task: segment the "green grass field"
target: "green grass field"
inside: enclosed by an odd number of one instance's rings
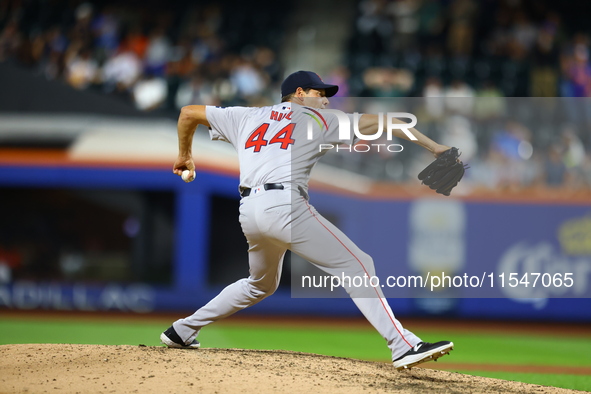
[[[240,324],[226,321],[208,327],[199,335],[203,347],[258,349],[280,349],[376,361],[389,361],[389,352],[380,336],[371,328],[356,328],[317,326],[289,328],[285,324],[255,323]],[[591,336],[566,337],[542,335],[491,334],[463,333],[432,330],[415,330],[422,339],[434,341],[446,338],[455,342],[455,350],[435,366],[446,370],[444,362],[480,364],[500,364],[518,366],[556,366],[591,367]],[[77,320],[60,317],[50,318],[4,317],[0,316],[0,344],[37,343],[58,343],[128,345],[144,344],[149,346],[160,345],[158,335],[171,324],[168,320],[160,322],[153,319],[146,321],[136,321],[107,319]],[[552,374],[453,370],[462,373],[586,391],[591,391],[591,375]]]

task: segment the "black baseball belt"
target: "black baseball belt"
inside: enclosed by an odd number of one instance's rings
[[[268,183],[263,185],[264,189],[267,190],[282,190],[284,189],[284,185],[280,183]],[[241,197],[246,197],[250,195],[252,189],[250,188],[242,188],[241,187],[240,192]]]

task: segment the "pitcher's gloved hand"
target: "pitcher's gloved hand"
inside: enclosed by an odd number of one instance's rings
[[[418,175],[418,179],[438,193],[449,196],[453,188],[457,185],[464,175],[466,167],[459,158],[460,154],[457,147],[454,147],[444,152]]]

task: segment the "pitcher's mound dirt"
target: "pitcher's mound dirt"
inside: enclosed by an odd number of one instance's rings
[[[0,393],[45,392],[90,393],[310,393],[531,393],[571,393],[575,391],[419,368],[401,372],[396,371],[390,363],[373,362],[285,351],[265,351],[230,349],[202,349],[196,350],[170,349],[162,347],[52,344],[0,345]]]

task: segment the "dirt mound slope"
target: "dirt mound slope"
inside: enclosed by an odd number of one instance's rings
[[[389,363],[367,361],[277,350],[205,349],[194,350],[170,349],[164,347],[55,344],[0,345],[0,393],[42,392],[93,393],[237,393],[387,393],[573,393],[577,391],[478,377],[456,373],[420,368],[399,372]]]

